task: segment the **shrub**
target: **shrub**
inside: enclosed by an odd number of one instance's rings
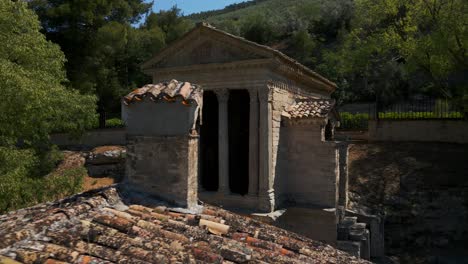
[[[463,118],[463,114],[460,112],[380,112],[379,114],[379,118],[382,119],[431,119],[452,118],[456,119],[460,118]]]
[[[82,168],[53,173],[49,173],[43,177],[43,163],[48,163],[53,164],[57,162],[57,155],[56,150],[52,150],[51,153],[44,155],[43,159],[47,159],[47,161],[41,161],[41,158],[31,149],[20,149],[0,147],[0,187],[0,214],[8,211],[30,206],[35,204],[59,199],[73,194],[80,191],[84,175],[86,175],[86,170]]]
[[[117,118],[114,118],[106,120],[106,127],[124,127],[124,124],[121,119]]]
[[[357,113],[359,114],[354,114],[346,112],[342,112],[341,114],[340,112],[341,120],[340,124],[341,122],[340,128],[343,129],[356,130],[365,129],[363,130],[368,129],[368,125],[369,115],[367,114],[363,114]]]

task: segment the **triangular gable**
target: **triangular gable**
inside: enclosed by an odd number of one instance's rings
[[[254,59],[273,58],[272,54],[263,50],[247,45],[235,37],[211,27],[204,25],[195,28],[173,44],[168,47],[148,61],[142,64],[143,70],[149,69],[174,67],[213,63],[221,63],[244,60]]]
[[[215,28],[206,23],[199,23],[196,27],[174,43],[164,49],[158,54],[146,62],[142,64],[142,70],[147,71],[157,68],[166,68],[198,64],[217,63],[229,62],[239,60],[274,58],[281,63],[285,64],[293,70],[298,72],[301,76],[317,80],[334,90],[337,86],[334,83],[277,50],[271,48],[222,31]]]

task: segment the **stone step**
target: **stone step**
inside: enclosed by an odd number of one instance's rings
[[[354,241],[361,241],[366,239],[365,233],[366,235],[366,229],[350,229],[349,232],[348,236],[349,240]]]
[[[341,222],[340,224],[339,222],[339,226],[344,228],[348,228],[357,223],[357,217],[344,217],[342,221]]]
[[[337,241],[337,248],[359,258],[360,258],[361,254],[360,250],[361,244],[360,242],[348,241]]]
[[[352,225],[348,228],[351,230],[362,230],[366,229],[366,223],[356,223]]]

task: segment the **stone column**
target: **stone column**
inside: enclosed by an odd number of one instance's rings
[[[258,100],[257,89],[249,89],[250,101],[250,107],[249,130],[249,179],[248,194],[252,196],[257,196],[258,194],[259,179],[258,160],[258,130]]]
[[[271,142],[271,104],[269,96],[269,88],[258,90],[260,106],[259,121],[259,170],[259,209],[270,213],[274,208],[274,192],[270,173],[271,163],[271,153],[272,149]]]
[[[228,122],[228,107],[229,89],[222,89],[220,90],[215,90],[217,97],[219,106],[218,111],[219,124],[218,135],[219,143],[218,141],[219,153],[219,183],[218,192],[223,194],[227,194],[230,192],[229,187],[229,161]]]
[[[348,160],[349,150],[348,143],[346,142],[340,142],[336,144],[339,151],[339,183],[338,188],[339,192],[338,199],[338,205],[343,206],[345,210],[346,209],[348,201]]]

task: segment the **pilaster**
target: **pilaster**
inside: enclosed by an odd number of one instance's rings
[[[274,180],[271,174],[271,166],[272,162],[271,158],[272,148],[272,136],[271,132],[272,122],[272,110],[270,90],[267,85],[265,88],[258,90],[259,102],[260,102],[259,127],[259,179],[259,209],[269,212],[274,211],[275,201],[273,185]]]

